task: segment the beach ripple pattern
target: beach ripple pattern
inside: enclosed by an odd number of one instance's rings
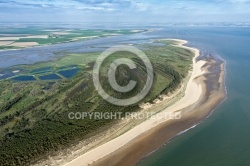
[[[115,105],[120,106],[127,106],[132,105],[140,101],[147,95],[150,90],[152,86],[154,77],[152,64],[151,63],[149,59],[144,52],[137,48],[133,46],[123,45],[117,45],[119,46],[114,46],[107,49],[98,57],[95,63],[93,70],[93,81],[95,88],[100,96],[105,100]],[[141,91],[135,96],[125,99],[119,99],[112,96],[111,96],[105,92],[100,83],[100,70],[101,66],[106,58],[107,58],[111,55],[117,52],[128,52],[132,53],[140,58],[144,64],[146,68],[147,74],[147,79],[145,85]],[[113,61],[109,67],[108,73],[108,77],[109,83],[112,88],[118,92],[122,93],[126,93],[132,91],[134,87],[135,87],[137,82],[133,80],[130,80],[128,84],[125,86],[120,86],[116,81],[115,75],[117,67],[120,65],[126,65],[131,69],[135,69],[136,65],[132,60],[128,58],[123,57]]]

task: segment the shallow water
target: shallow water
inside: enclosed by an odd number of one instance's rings
[[[32,47],[30,48],[26,48],[19,50],[8,50],[0,51],[0,60],[5,63],[0,63],[0,68],[4,68],[16,65],[23,64],[32,64],[38,62],[52,60],[54,60],[61,56],[64,56],[64,53],[78,53],[91,52],[102,51],[109,47],[115,45],[113,44],[118,45],[135,42],[136,43],[140,41],[145,43],[145,39],[149,38],[143,34],[134,34],[130,35],[125,35],[108,37],[90,40],[73,42],[43,46]]]

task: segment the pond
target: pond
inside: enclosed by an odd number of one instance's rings
[[[50,74],[48,75],[40,76],[39,79],[42,80],[57,80],[62,78],[60,77],[56,74]]]
[[[80,71],[80,69],[78,68],[74,68],[76,69],[67,70],[59,71],[58,73],[66,78],[71,78],[72,77]]]

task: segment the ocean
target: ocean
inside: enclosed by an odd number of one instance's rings
[[[226,61],[226,77],[227,99],[214,110],[213,114],[202,123],[182,134],[167,142],[154,152],[142,159],[137,166],[250,166],[250,73],[249,75],[250,67],[250,29],[243,27],[182,27],[176,28],[170,27],[154,33],[160,36],[164,36],[169,37],[185,39],[189,41],[191,45],[196,47],[202,50],[203,54],[209,53],[222,58]]]

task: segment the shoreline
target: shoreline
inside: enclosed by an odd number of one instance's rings
[[[128,159],[128,151],[131,152],[132,146],[139,145],[146,139],[147,141],[154,136],[157,135],[156,131],[159,131],[164,128],[164,129],[168,128],[169,129],[167,138],[162,139],[156,142],[161,145],[165,142],[179,134],[183,131],[187,130],[189,125],[195,126],[193,124],[197,125],[197,121],[204,120],[204,114],[203,116],[198,113],[193,113],[188,111],[196,105],[201,105],[204,101],[204,97],[207,93],[206,87],[203,76],[203,75],[209,71],[205,71],[204,67],[209,62],[201,60],[196,63],[196,58],[200,55],[198,51],[200,50],[182,45],[187,43],[187,41],[174,39],[166,39],[169,40],[175,40],[179,42],[177,46],[191,50],[195,51],[195,56],[193,59],[193,69],[192,74],[186,86],[185,94],[180,100],[176,102],[172,105],[161,112],[175,112],[179,110],[183,113],[181,120],[175,121],[168,119],[160,119],[154,120],[154,118],[151,118],[145,121],[123,134],[110,141],[103,144],[95,148],[73,160],[67,163],[66,166],[89,165],[105,165],[105,163],[109,163],[109,165],[134,165],[142,158],[159,147],[159,145],[150,146],[151,148],[146,149],[141,147],[142,154],[141,152],[138,156],[134,155],[129,157],[132,159]],[[204,112],[211,112],[211,105],[209,110]],[[219,104],[215,103],[212,105],[217,106]],[[191,117],[196,117],[193,121]],[[195,92],[195,96],[191,94]],[[221,95],[224,96],[219,99],[224,98],[225,95]],[[180,128],[176,128],[176,124]],[[222,81],[224,84],[224,77]],[[186,125],[179,125],[183,123]],[[221,70],[222,74],[224,72]],[[224,89],[222,86],[222,90]],[[197,118],[200,120],[195,119]]]
[[[202,76],[198,77],[198,79],[202,85],[203,90],[202,95],[198,102],[182,110],[182,119],[174,121],[174,120],[166,122],[160,125],[137,137],[137,140],[134,140],[111,155],[108,156],[90,165],[96,166],[103,165],[117,166],[115,165],[127,166],[136,165],[140,161],[147,157],[162,146],[167,143],[173,139],[177,136],[184,133],[200,124],[205,121],[226,98],[225,81],[225,66],[224,62],[219,62],[216,64],[214,60],[210,60],[212,61],[207,61],[208,66],[206,68],[208,77]],[[209,88],[208,84],[212,84],[217,83],[206,79],[213,77],[213,76],[217,76],[216,81],[217,79],[220,84],[214,89],[218,88],[218,90],[210,89]],[[214,73],[208,70],[208,69],[213,67],[216,66],[220,68],[220,73]]]

